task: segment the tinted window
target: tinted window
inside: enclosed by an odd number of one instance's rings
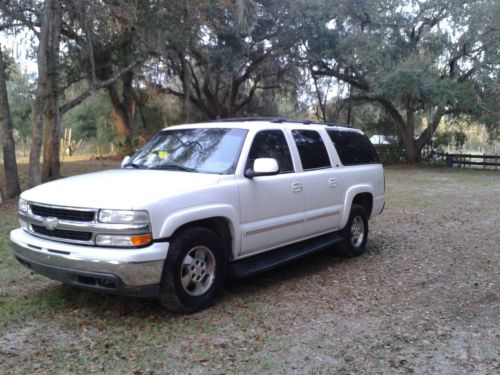
[[[343,165],[352,165],[361,164],[380,163],[379,159],[375,149],[366,135],[351,131],[328,130],[328,134],[335,145],[341,161]]]
[[[299,153],[304,170],[308,170],[329,167],[331,166],[327,151],[319,133],[311,130],[293,130],[292,133],[299,152]]]
[[[253,161],[258,158],[273,158],[277,160],[280,169],[280,173],[286,173],[293,172],[293,165],[290,152],[286,140],[282,131],[278,130],[270,130],[268,131],[262,131],[256,134],[252,146],[250,150],[246,168],[251,168],[253,165]]]
[[[134,155],[124,167],[131,168],[174,170],[208,173],[228,174],[234,172],[247,131],[242,129],[212,128],[195,128],[191,129],[175,129],[162,131],[158,133]]]

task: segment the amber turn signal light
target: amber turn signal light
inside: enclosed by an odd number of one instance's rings
[[[150,234],[145,234],[141,235],[132,235],[130,238],[131,244],[134,246],[139,246],[149,244],[152,240],[152,235]]]

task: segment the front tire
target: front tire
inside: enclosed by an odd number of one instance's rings
[[[366,211],[362,206],[353,203],[348,221],[345,227],[341,232],[344,240],[340,247],[343,255],[347,257],[355,257],[360,255],[365,252],[368,235],[368,217]]]
[[[226,276],[227,262],[226,251],[223,241],[211,230],[201,227],[191,227],[183,230],[173,236],[165,263],[160,288],[159,300],[164,307],[172,311],[185,313],[194,312],[206,308],[214,302],[222,287]]]

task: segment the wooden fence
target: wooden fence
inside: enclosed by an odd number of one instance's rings
[[[485,169],[490,168],[495,169],[500,168],[500,155],[483,155],[461,154],[450,154],[446,153],[440,155],[449,167],[457,166],[461,168],[481,168]]]

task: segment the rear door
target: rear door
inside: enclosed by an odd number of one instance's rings
[[[332,168],[331,159],[320,132],[313,130],[304,130],[292,130],[292,135],[296,145],[302,166],[302,171],[300,177],[305,197],[305,218],[304,235],[307,237],[333,231],[339,229],[344,198],[339,185],[339,170]]]

